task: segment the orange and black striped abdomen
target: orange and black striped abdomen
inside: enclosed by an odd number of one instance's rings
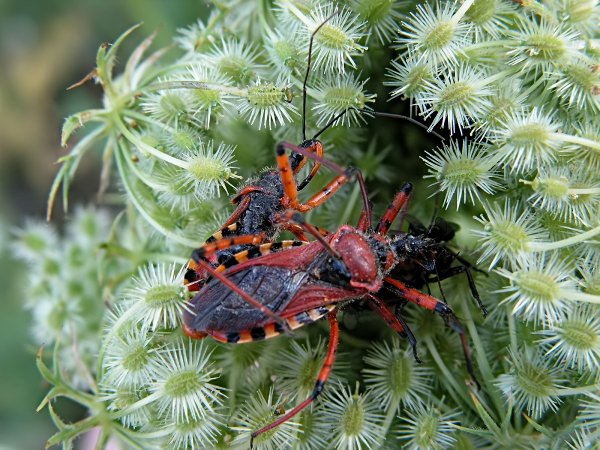
[[[296,314],[295,315],[284,319],[286,323],[284,325],[274,322],[265,325],[261,327],[256,327],[239,332],[231,332],[227,333],[207,330],[207,333],[211,335],[216,340],[227,343],[245,343],[272,338],[284,333],[288,329],[293,330],[318,320],[324,316],[336,306],[333,305],[326,305]]]

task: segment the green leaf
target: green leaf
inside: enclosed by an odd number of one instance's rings
[[[131,27],[120,35],[115,42],[111,45],[107,43],[102,44],[99,48],[96,61],[97,63],[97,76],[103,83],[105,85],[112,80],[112,73],[116,60],[116,56],[120,46],[125,39],[136,29],[141,26],[141,22]]]
[[[90,109],[72,115],[66,118],[64,122],[62,127],[61,138],[61,146],[65,147],[69,139],[74,132],[83,126],[88,122],[98,118],[103,111],[99,109]]]
[[[124,77],[128,85],[131,86],[132,77],[145,51],[149,48],[153,41],[156,35],[156,31],[149,36],[140,43],[133,52],[128,59],[125,68],[124,73]]]
[[[36,365],[38,369],[44,380],[53,385],[57,384],[56,383],[56,374],[52,372],[44,362],[43,359],[43,355],[44,347],[42,346],[38,351],[36,357]]]

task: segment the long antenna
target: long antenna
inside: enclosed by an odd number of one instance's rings
[[[311,35],[309,43],[308,57],[307,62],[307,68],[303,84],[303,95],[302,118],[302,131],[303,141],[306,141],[306,114],[307,92],[307,84],[311,66],[312,55],[312,51],[314,38],[317,32],[330,20],[339,13],[337,9],[328,17],[315,29]]]
[[[445,137],[438,133],[432,130],[430,130],[428,126],[409,116],[398,114],[374,111],[365,109],[355,108],[349,108],[339,113],[335,116],[319,131],[314,135],[312,139],[316,139],[325,131],[333,125],[341,117],[347,113],[352,109],[357,111],[368,115],[370,114],[376,116],[391,118],[405,120],[425,130],[429,133],[435,136],[441,140],[445,140]]]

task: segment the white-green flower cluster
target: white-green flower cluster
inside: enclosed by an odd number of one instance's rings
[[[101,273],[110,273],[111,268],[103,265],[104,251],[103,247],[110,223],[109,215],[89,209],[77,208],[65,230],[65,237],[60,237],[53,225],[30,221],[23,228],[16,231],[13,246],[13,254],[27,265],[27,286],[23,293],[23,306],[31,311],[32,319],[31,331],[36,344],[55,348],[65,379],[84,390],[94,384],[92,366],[100,344],[98,338],[105,309],[103,287],[99,279]]]
[[[51,369],[40,352],[37,365],[51,388],[41,407],[62,396],[82,404],[90,415],[77,423],[64,423],[50,406],[58,431],[47,443],[69,446],[78,435],[100,426],[99,449],[115,436],[125,448],[248,449],[251,434],[310,396],[327,349],[326,332],[316,324],[277,339],[242,345],[190,340],[180,331],[181,317],[192,295],[182,284],[189,253],[226,221],[226,196],[274,162],[275,144],[282,139],[296,144],[336,122],[320,136],[328,159],[363,169],[377,211],[384,209],[390,192],[401,186],[400,165],[410,174],[421,173],[443,196],[440,207],[456,210],[452,219],[475,233],[460,235],[461,243],[478,249],[480,269],[490,269],[488,277],[476,274],[475,283],[492,317],[485,321],[468,301],[470,286],[463,272],[430,288],[453,307],[466,330],[481,391],[467,375],[460,339],[429,312],[394,304],[417,338],[418,363],[408,342],[394,337],[379,318],[359,307],[341,310],[340,348],[329,383],[315,403],[288,422],[255,438],[255,449],[514,448],[589,449],[600,440],[600,118],[600,5],[597,0],[511,1],[507,0],[411,1],[220,0],[209,17],[177,32],[175,49],[151,50],[152,36],[143,41],[124,62],[122,73],[114,73],[117,51],[136,26],[97,52],[96,68],[89,74],[105,91],[102,106],[72,115],[63,126],[63,144],[82,133],[64,158],[49,198],[49,212],[62,186],[64,207],[68,206],[68,190],[82,158],[95,151],[102,153],[99,199],[122,199],[123,207],[110,228],[108,216],[88,210],[77,211],[62,235],[46,225],[30,224],[17,233],[15,251],[29,266],[24,306],[32,311],[34,341],[55,348]],[[404,98],[417,119],[450,135],[443,145],[419,154],[389,141],[395,128],[385,119],[366,120],[375,99],[389,94],[392,112]],[[310,216],[310,222],[333,229],[358,219],[361,201],[358,186],[343,189]],[[424,201],[412,203],[410,213],[423,218],[434,208]],[[316,191],[333,177],[322,169],[306,191]],[[311,70],[306,80],[306,106],[302,95],[310,51]]]
[[[600,253],[595,242],[600,234],[600,114],[600,83],[598,35],[599,4],[595,1],[506,2],[491,0],[455,2],[433,2],[410,14],[397,41],[400,54],[389,73],[394,96],[409,96],[417,113],[433,125],[448,128],[453,140],[423,158],[438,190],[444,194],[444,207],[454,202],[459,210],[468,202],[485,210],[476,220],[480,263],[487,263],[500,278],[497,301],[493,308],[509,352],[485,345],[478,348],[490,360],[501,360],[502,370],[488,368],[506,404],[494,400],[497,415],[525,413],[540,426],[551,413],[558,414],[578,404],[578,394],[596,389],[600,370],[597,355],[600,336],[596,318],[600,312],[598,291],[588,289],[585,279],[596,279],[600,269]],[[585,435],[598,436],[598,431],[585,426]]]

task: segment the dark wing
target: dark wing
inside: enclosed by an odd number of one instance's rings
[[[187,311],[184,315],[184,322],[190,328],[197,331],[218,331],[228,333],[238,332],[261,326],[273,320],[215,279],[211,279],[195,296],[191,301],[191,312]],[[246,269],[227,275],[230,280],[260,303],[264,305],[277,315],[282,313],[309,276],[306,272],[299,272],[284,268],[268,266],[251,266]]]

